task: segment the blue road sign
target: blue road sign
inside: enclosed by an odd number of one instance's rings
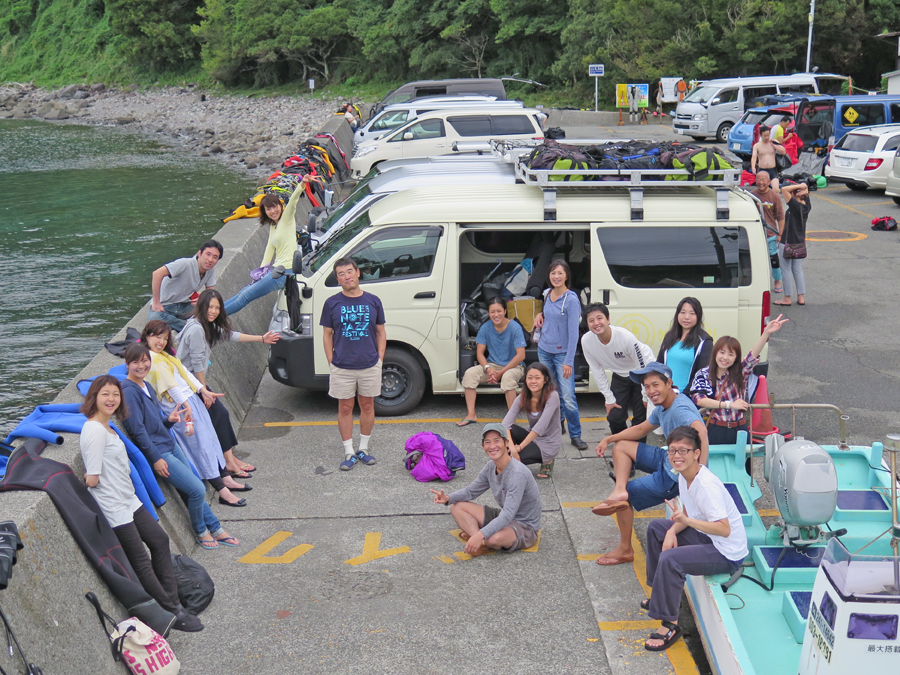
[[[604,64],[589,64],[589,76],[604,76]]]

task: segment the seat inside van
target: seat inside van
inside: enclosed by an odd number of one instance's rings
[[[478,329],[487,319],[487,302],[501,292],[502,282],[497,279],[509,273],[526,258],[532,259],[532,268],[523,297],[542,299],[542,292],[548,285],[548,274],[552,261],[559,259],[565,260],[572,270],[571,289],[583,300],[589,300],[590,286],[590,255],[584,243],[590,235],[589,230],[551,231],[530,229],[512,230],[508,229],[496,230],[467,230],[460,244],[460,284],[459,295],[461,299],[460,350],[460,376],[475,363],[475,339]],[[586,382],[589,377],[589,369],[579,344],[576,353],[574,376],[576,382]],[[526,330],[526,365],[538,361],[537,345],[532,344]],[[580,326],[580,335],[587,330],[582,319]]]

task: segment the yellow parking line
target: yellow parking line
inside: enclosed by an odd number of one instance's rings
[[[846,205],[840,203],[836,201],[821,195],[814,193],[809,193],[813,196],[817,198],[846,209],[850,211],[871,218],[875,217],[871,214],[867,213]]]
[[[891,205],[896,203],[892,200],[890,201],[885,201],[881,202],[869,203],[865,204],[868,206],[881,205]]]
[[[630,621],[618,621],[598,622],[599,629],[605,631],[630,630],[649,630],[658,628],[661,621],[649,620],[632,620]]]

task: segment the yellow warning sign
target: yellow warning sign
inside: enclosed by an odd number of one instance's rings
[[[849,106],[844,112],[843,116],[851,125],[858,119],[859,115],[855,109]]]

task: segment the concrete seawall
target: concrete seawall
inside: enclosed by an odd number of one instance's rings
[[[107,612],[119,621],[127,617],[123,608],[115,599],[79,549],[49,497],[41,491],[0,492],[0,521],[12,520],[17,524],[24,544],[8,588],[0,593],[0,603],[30,661],[39,666],[46,675],[81,675],[121,675],[123,666],[114,662],[93,608],[83,599],[87,590],[96,593]],[[212,390],[222,392],[236,430],[241,426],[267,366],[267,347],[257,343],[225,344],[214,349],[208,382]],[[249,282],[249,271],[259,266],[266,243],[266,232],[256,220],[244,219],[226,223],[215,236],[226,250],[217,267],[217,289],[228,299]],[[168,503],[158,510],[160,521],[170,536],[173,552],[190,554],[203,564],[202,555],[192,555],[196,546],[185,507],[175,491],[160,483]],[[75,385],[79,380],[102,374],[123,361],[103,349],[60,393],[52,403],[79,403],[83,400]],[[233,320],[235,330],[257,334],[267,331],[275,295],[247,305]],[[78,476],[83,473],[78,434],[61,434],[65,442],[60,446],[48,446],[43,456],[71,465]],[[343,117],[334,116],[321,130],[334,135],[349,158],[353,135]],[[124,340],[126,327],[142,328],[148,319],[149,301],[112,340]],[[173,633],[169,638],[176,653],[181,640],[204,640],[204,634]],[[303,199],[297,210],[297,222],[305,222],[310,208],[308,200]],[[2,666],[10,673],[22,673],[21,665],[2,657]],[[191,254],[196,251],[173,251],[171,259]],[[246,195],[234,195],[237,205]],[[216,612],[215,601],[207,611]]]

